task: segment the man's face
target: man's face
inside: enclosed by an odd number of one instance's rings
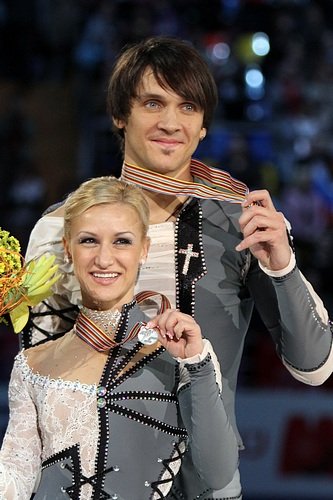
[[[206,130],[203,126],[203,111],[193,102],[186,100],[169,89],[163,89],[156,80],[151,70],[147,69],[143,77],[142,82],[138,90],[138,95],[133,101],[130,115],[127,122],[120,120],[115,121],[116,127],[124,129],[125,142],[124,157],[125,161],[162,174],[187,180],[190,179],[189,167],[191,158],[198,145],[199,140],[205,136]]]

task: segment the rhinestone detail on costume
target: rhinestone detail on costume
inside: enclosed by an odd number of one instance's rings
[[[83,314],[87,317],[94,323],[102,329],[105,334],[114,336],[113,335],[117,328],[119,321],[121,317],[121,311],[117,310],[102,311],[90,309],[84,306],[82,309]]]

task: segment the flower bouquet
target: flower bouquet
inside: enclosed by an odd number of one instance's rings
[[[32,260],[26,263],[20,252],[21,250],[19,241],[7,231],[0,229],[0,322],[5,321],[4,315],[8,313],[15,333],[19,333],[23,329],[27,322],[29,317],[29,307],[34,306],[52,294],[52,285],[58,280],[60,276],[57,272],[58,266],[54,264],[55,259],[55,255],[43,255],[37,259]]]

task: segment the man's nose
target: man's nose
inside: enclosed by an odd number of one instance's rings
[[[165,130],[169,132],[173,132],[179,130],[180,128],[180,119],[179,114],[177,108],[170,106],[166,106],[162,111],[160,114],[160,118],[158,123],[158,127]]]

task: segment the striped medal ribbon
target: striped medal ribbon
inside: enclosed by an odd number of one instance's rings
[[[80,338],[97,351],[102,352],[123,344],[133,339],[137,336],[139,341],[143,344],[148,345],[154,344],[158,339],[158,334],[155,329],[147,328],[145,322],[136,323],[125,338],[121,342],[116,342],[112,339],[97,325],[87,316],[80,310],[74,326],[74,331]],[[136,301],[138,304],[154,296],[159,296],[161,299],[161,303],[158,311],[158,315],[162,313],[171,306],[169,299],[163,294],[152,291],[144,291],[139,293],[135,297]]]
[[[206,165],[197,160],[191,159],[190,169],[192,176],[204,182],[208,182],[210,185],[203,184],[198,182],[190,182],[166,176],[125,162],[123,166],[121,178],[126,181],[140,186],[145,189],[165,194],[183,196],[188,196],[205,199],[213,199],[235,203],[242,203],[249,190],[247,186],[242,182],[235,179],[227,172]]]

